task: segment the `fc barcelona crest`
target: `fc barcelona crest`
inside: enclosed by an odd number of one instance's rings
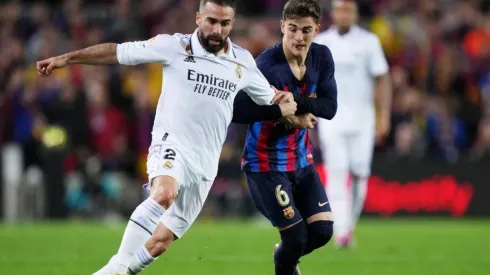
[[[292,207],[293,206],[290,206],[284,209],[283,210],[284,215],[286,219],[292,219],[294,217],[295,213]]]
[[[241,65],[237,65],[235,72],[236,73],[236,77],[239,79],[243,78],[242,77],[242,74]]]

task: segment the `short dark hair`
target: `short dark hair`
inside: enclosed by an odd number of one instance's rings
[[[282,17],[283,20],[294,19],[299,18],[312,17],[316,23],[319,23],[321,18],[321,8],[319,4],[314,0],[289,0],[285,5],[283,10]]]
[[[224,6],[228,6],[232,8],[236,11],[236,1],[234,0],[200,0],[200,8],[204,7],[208,2],[218,4],[216,5]]]

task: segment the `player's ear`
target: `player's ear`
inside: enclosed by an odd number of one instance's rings
[[[198,10],[196,13],[196,23],[199,27],[201,24],[201,16]]]
[[[282,19],[280,22],[281,31],[284,35],[285,33],[285,23]]]
[[[321,26],[321,24],[317,24],[315,30],[314,36],[318,36],[316,35],[320,32]]]

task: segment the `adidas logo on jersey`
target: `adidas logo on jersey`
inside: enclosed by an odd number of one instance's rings
[[[196,62],[193,57],[194,56],[189,56],[185,58],[184,61],[185,62],[187,62],[196,63]]]

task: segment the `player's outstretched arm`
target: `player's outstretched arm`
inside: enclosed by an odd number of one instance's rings
[[[106,43],[92,46],[87,48],[76,51],[70,52],[59,56],[53,57],[43,60],[37,62],[37,70],[39,75],[43,76],[47,76],[51,75],[53,70],[61,68],[71,64],[103,65],[106,64],[118,64],[117,55],[117,44],[113,43]]]
[[[268,105],[259,105],[254,102],[244,91],[239,91],[234,101],[233,113],[233,117],[232,122],[242,124],[250,124],[255,122],[271,120],[276,120],[284,116],[288,116],[293,115],[296,111],[296,103],[292,100],[288,102],[282,102],[278,104]]]
[[[40,76],[50,76],[53,70],[65,67],[71,64],[101,65],[114,64],[135,65],[139,64],[156,62],[164,64],[169,64],[175,55],[178,43],[175,37],[168,35],[158,35],[151,39],[144,41],[127,42],[119,44],[113,43],[108,43],[100,44],[83,49],[47,59],[37,62],[37,69]]]

